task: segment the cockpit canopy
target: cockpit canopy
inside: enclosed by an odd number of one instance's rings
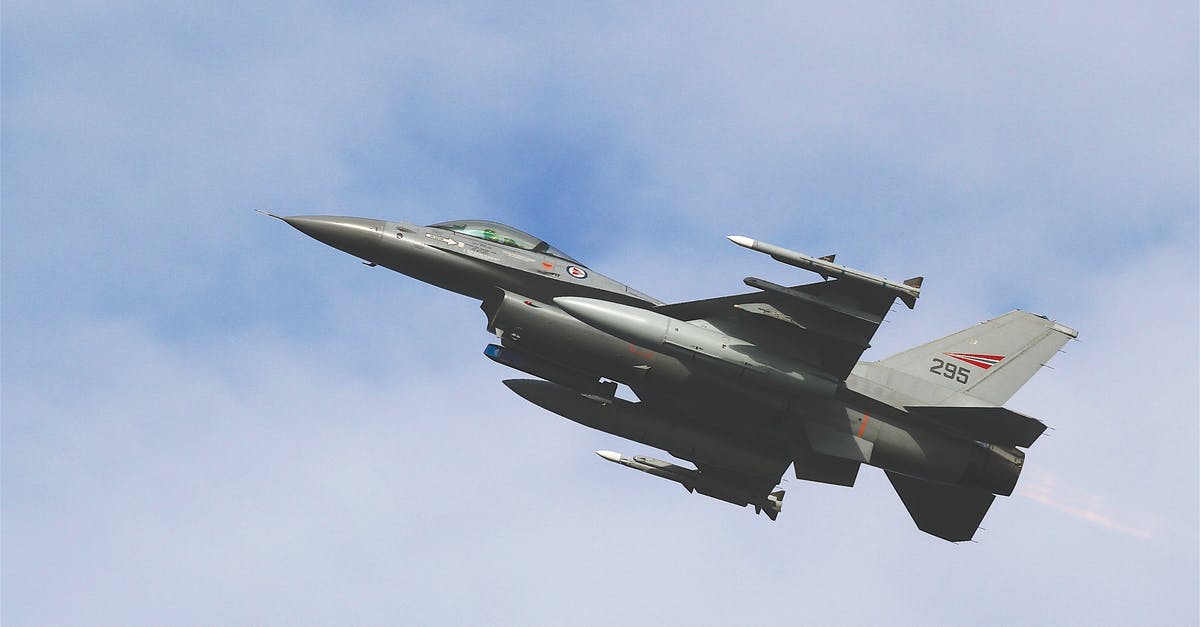
[[[452,231],[468,236],[532,252],[550,255],[579,265],[583,264],[544,241],[517,229],[495,222],[480,220],[460,220],[429,225],[433,228],[438,228]]]

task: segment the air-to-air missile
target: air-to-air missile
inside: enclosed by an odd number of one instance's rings
[[[775,520],[781,510],[785,492],[781,490],[774,491],[762,498],[749,500],[739,486],[729,486],[705,476],[701,471],[686,468],[653,458],[642,456],[628,457],[615,452],[602,450],[595,453],[603,459],[659,477],[680,483],[690,492],[696,492],[741,506],[750,505],[754,506],[757,513],[765,513],[771,520]]]
[[[891,291],[911,308],[915,307],[915,302],[920,293],[923,277],[916,277],[903,282],[895,282],[879,276],[834,263],[834,255],[823,257],[813,257],[778,246],[743,236],[734,235],[727,237],[731,242],[748,249],[768,255],[777,261],[814,272],[825,278],[839,278],[874,285]]]

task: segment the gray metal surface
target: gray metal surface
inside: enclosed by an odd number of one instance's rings
[[[491,360],[542,379],[504,381],[507,387],[535,405],[583,425],[662,450],[695,464],[695,470],[652,458],[599,451],[603,459],[684,485],[687,490],[764,513],[774,520],[781,510],[783,491],[775,489],[790,464],[799,479],[853,487],[862,464],[883,468],[919,529],[950,541],[970,540],[996,495],[1010,495],[1024,466],[1025,451],[1046,428],[1039,420],[999,407],[1077,332],[1043,317],[1015,311],[874,363],[858,361],[896,299],[912,307],[920,293],[921,277],[899,283],[832,262],[833,256],[813,257],[745,237],[730,237],[735,243],[821,275],[826,281],[789,287],[754,278],[744,280],[755,292],[669,305],[596,272],[554,246],[518,229],[483,220],[463,220],[428,226],[351,217],[274,215],[309,236],[365,261],[477,299],[498,342],[483,351]],[[640,403],[615,397],[617,382],[630,386]]]

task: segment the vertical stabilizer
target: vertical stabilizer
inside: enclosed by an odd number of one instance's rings
[[[1068,341],[1078,335],[1075,330],[1041,316],[1021,311],[1014,311],[945,337],[911,349],[855,370],[856,374],[889,387],[922,405],[1002,405],[1044,365]]]

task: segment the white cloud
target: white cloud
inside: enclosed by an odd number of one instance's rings
[[[535,9],[304,6],[294,12],[237,5],[179,9],[140,4],[10,5],[5,5],[4,246],[4,622],[17,624],[240,623],[689,623],[773,621],[1008,624],[1014,615],[1042,622],[1185,622],[1196,613],[1196,363],[1195,8],[1026,4],[999,9],[885,6]],[[1058,428],[1030,451],[1029,499],[999,499],[978,545],[952,547],[917,532],[881,473],[866,470],[854,491],[788,482],[787,510],[776,524],[596,460],[592,449],[642,450],[524,405],[497,382],[512,375],[478,355],[487,338],[474,303],[358,264],[248,210],[265,207],[291,213],[346,213],[430,222],[459,215],[493,216],[546,236],[607,274],[666,299],[699,298],[735,290],[749,273],[787,283],[797,275],[719,239],[740,232],[898,278],[925,273],[928,288],[916,311],[897,310],[870,354],[877,357],[1019,306],[1042,311],[1080,329],[1082,339],[1013,401]],[[1069,512],[1045,506],[1047,481]]]

